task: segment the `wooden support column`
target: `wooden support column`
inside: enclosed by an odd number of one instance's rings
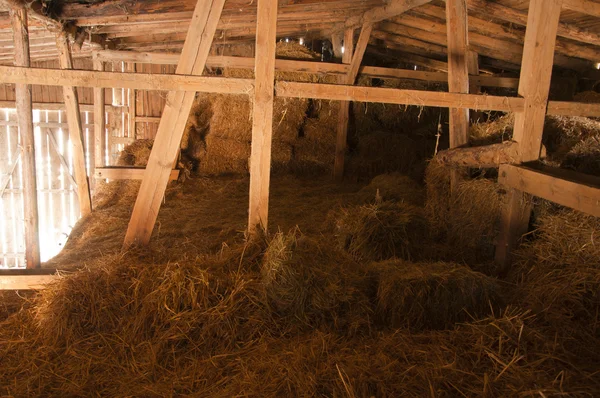
[[[479,58],[479,54],[475,51],[469,50],[467,62],[470,82],[469,87],[469,94],[481,94],[481,86],[477,79],[472,78],[478,78],[480,74]],[[471,121],[476,122],[483,119],[484,115],[484,112],[477,110],[469,110],[469,117]]]
[[[345,162],[345,156],[347,137],[347,133],[349,118],[349,111],[350,101],[341,101],[338,115],[337,134],[334,170],[334,178],[339,181],[343,178]],[[342,62],[345,64],[350,64],[352,60],[352,55],[354,48],[354,28],[345,29],[344,36],[344,53],[342,57]],[[339,78],[341,84],[345,84],[347,80],[347,76],[345,75]]]
[[[248,228],[250,233],[256,233],[258,226],[266,231],[268,224],[268,214],[272,141],[275,63],[277,14],[278,6],[277,0],[259,0],[257,6],[256,50],[255,77],[256,75],[253,108],[253,122],[250,167],[250,183]]]
[[[353,52],[353,29],[347,29],[345,33],[344,47],[345,51],[343,61],[350,64],[347,74],[340,79],[342,84],[349,85],[354,85],[367,47],[372,30],[372,24],[366,22],[362,27],[358,42],[355,50]],[[349,117],[349,112],[350,102],[346,101],[341,101],[338,124],[334,170],[334,178],[339,181],[343,178],[345,161],[345,155],[347,144],[347,136]]]
[[[102,87],[94,87],[94,124],[95,156],[94,168],[97,167],[101,167],[105,166],[106,152],[106,135],[105,120],[106,116],[105,103],[105,89]],[[95,71],[104,71],[104,63],[95,57],[93,59],[93,67]]]
[[[562,4],[562,0],[531,0],[530,2],[519,89],[519,95],[523,97],[525,102],[524,112],[516,113],[513,140],[519,143],[519,150],[522,162],[534,161],[539,159],[542,146],[542,136],[547,109],[556,40]],[[531,212],[531,205],[530,196],[520,191],[513,189],[508,190],[508,206],[503,212],[501,219],[501,226],[496,253],[496,262],[502,269],[506,270],[510,263],[512,250],[527,230]]]
[[[23,179],[25,238],[25,259],[27,268],[40,268],[39,226],[35,161],[34,129],[32,116],[32,97],[31,86],[24,84],[15,84],[16,105],[21,143],[21,155]],[[29,39],[26,9],[20,9],[9,9],[13,32],[15,55],[15,66],[30,68]]]
[[[136,139],[136,91],[133,87],[128,90],[128,137],[133,138],[131,139]],[[130,73],[135,73],[135,63],[127,63],[127,71]]]
[[[341,59],[343,56],[341,49],[342,49],[342,42],[343,36],[340,32],[337,32],[333,33],[331,38],[334,55],[335,59]]]
[[[124,243],[125,247],[135,244],[145,244],[149,242],[172,170],[172,166],[176,159],[184,131],[195,97],[195,91],[171,91],[168,95],[155,140],[129,224]],[[190,24],[176,73],[180,75],[199,75],[203,73],[223,7],[225,0],[198,0]]]
[[[70,140],[73,148],[73,162],[75,178],[77,182],[77,191],[81,216],[85,217],[90,214],[92,209],[88,178],[87,173],[81,116],[76,88],[72,86],[63,86],[63,93]],[[59,63],[61,69],[73,69],[73,66],[68,37],[64,31],[57,34],[57,46],[59,53]]]
[[[448,44],[448,76],[449,92],[458,93],[469,93],[468,48],[468,40],[467,9],[466,0],[446,0],[446,13]],[[450,115],[449,124],[450,132],[450,148],[454,148],[463,146],[468,143],[469,123],[469,109],[450,108]]]

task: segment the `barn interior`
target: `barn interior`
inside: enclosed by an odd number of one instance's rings
[[[12,397],[213,397],[217,396],[422,397],[594,397],[600,389],[600,0],[0,0],[0,395]]]

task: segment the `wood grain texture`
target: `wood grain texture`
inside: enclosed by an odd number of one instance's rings
[[[256,56],[255,73],[256,79],[253,106],[253,119],[250,167],[250,182],[248,228],[251,234],[256,233],[259,227],[266,231],[268,224],[268,217],[271,159],[271,146],[272,142],[275,64],[277,15],[278,5],[277,0],[259,0],[257,14]]]
[[[63,91],[69,135],[72,147],[72,155],[74,172],[74,176],[77,182],[77,191],[79,203],[79,209],[82,217],[89,215],[92,210],[92,204],[88,178],[87,174],[81,115],[78,98],[78,94],[74,86],[63,86]],[[63,31],[57,35],[57,46],[59,53],[59,62],[61,69],[69,70],[73,70],[73,65],[68,37]]]
[[[40,268],[40,261],[39,221],[38,212],[34,131],[32,109],[32,95],[31,86],[26,84],[17,84],[15,88],[16,106],[21,143],[21,158],[22,166],[25,236],[25,259],[27,268]],[[9,10],[13,32],[15,52],[15,65],[26,68],[30,67],[28,28],[27,21],[27,12],[23,9],[16,8]]]

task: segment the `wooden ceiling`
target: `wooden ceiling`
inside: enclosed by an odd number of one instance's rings
[[[52,0],[44,9],[54,18],[86,29],[88,37],[103,38],[114,49],[158,52],[180,52],[196,0]],[[378,23],[372,32],[369,51],[409,60],[417,64],[433,65],[437,69],[443,69],[446,55],[445,3],[441,0],[435,0],[430,3],[416,8],[400,16]],[[470,47],[481,55],[483,66],[494,69],[518,70],[521,60],[529,0],[467,0],[469,8]],[[328,39],[343,27],[344,22],[386,2],[381,0],[280,0],[277,33],[279,37],[314,39]],[[567,69],[590,70],[600,59],[600,18],[564,9],[562,15],[554,65]],[[217,44],[250,43],[254,42],[256,21],[256,0],[227,0],[215,40]],[[55,36],[34,20],[30,20],[32,55],[33,59],[50,59],[56,57]],[[7,13],[0,8],[0,63],[12,63],[12,35]],[[86,42],[76,56],[89,56],[92,46]],[[600,0],[594,0],[600,6]]]

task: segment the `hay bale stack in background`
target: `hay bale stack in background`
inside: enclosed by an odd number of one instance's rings
[[[369,184],[363,188],[356,195],[360,201],[367,203],[373,203],[379,201],[401,201],[418,206],[422,206],[425,198],[425,193],[423,187],[410,177],[399,173],[392,173],[388,174],[383,174],[373,178]]]
[[[386,201],[369,205],[355,206],[340,209],[336,219],[335,232],[339,245],[357,260],[362,261],[366,260],[379,261],[395,257],[409,260],[421,258],[424,254],[425,241],[429,234],[429,228],[422,209],[407,203]]]
[[[449,263],[411,263],[399,260],[393,260],[381,263],[375,263],[371,265],[378,281],[376,315],[381,323],[393,328],[407,327],[415,330],[452,328],[456,323],[470,321],[486,317],[499,308],[502,301],[498,284],[496,280],[474,271],[465,266]]]
[[[435,146],[435,141],[428,140],[423,138],[388,132],[374,132],[359,136],[357,145],[347,163],[348,173],[359,178],[371,178],[376,175],[398,171],[420,180],[425,170],[425,159],[433,154]]]
[[[118,163],[116,163],[120,166],[146,166],[148,162],[154,141],[155,140],[149,139],[143,139],[139,140],[135,140],[133,143],[125,146],[122,152],[120,153]]]

